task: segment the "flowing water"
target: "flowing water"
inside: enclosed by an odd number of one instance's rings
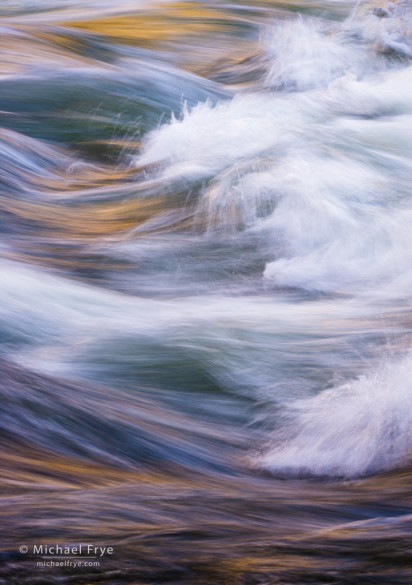
[[[410,191],[412,176],[412,6],[409,0],[360,2],[349,0],[211,0],[207,1],[3,0],[0,5],[0,307],[2,432],[1,471],[2,523],[0,584],[145,584],[202,585],[411,584],[412,481],[412,202]],[[39,567],[35,556],[18,551],[38,545],[89,543],[115,548],[97,567]]]

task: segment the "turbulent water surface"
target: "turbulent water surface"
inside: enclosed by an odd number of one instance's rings
[[[0,347],[2,532],[0,584],[150,584],[197,585],[410,584],[412,520],[411,484],[412,414],[412,194],[412,8],[410,0],[357,2],[350,0],[211,0],[207,1],[3,0],[0,5]],[[111,545],[115,550],[94,567],[38,567],[33,545]]]

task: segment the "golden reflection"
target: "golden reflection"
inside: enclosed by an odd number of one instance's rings
[[[233,26],[238,27],[238,33],[246,26],[250,28],[253,21],[246,21],[242,15],[219,6],[188,1],[168,3],[166,8],[157,4],[144,11],[137,13],[120,14],[82,20],[70,20],[60,23],[66,27],[104,36],[121,43],[152,48],[173,48],[174,55],[178,58],[181,66],[204,76],[236,67],[244,61],[259,52],[258,33],[253,38],[247,34],[237,34],[235,47],[234,43]],[[255,22],[259,22],[262,17],[258,15]]]
[[[0,491],[11,487],[15,490],[30,489],[45,487],[55,488],[59,487],[74,488],[95,487],[104,486],[109,487],[127,483],[150,484],[160,484],[168,480],[165,475],[119,469],[94,462],[86,461],[65,455],[60,455],[47,451],[42,451],[38,448],[34,452],[28,448],[13,446],[14,454],[7,451],[0,452]]]
[[[134,199],[117,202],[107,202],[88,204],[73,204],[70,208],[53,204],[13,201],[1,202],[0,206],[3,210],[13,214],[23,222],[38,223],[37,233],[45,235],[52,228],[55,236],[69,235],[79,237],[88,238],[120,232],[135,227],[145,221],[164,208],[162,198],[148,199]]]
[[[161,41],[179,38],[181,40],[182,35],[202,33],[212,30],[216,30],[217,26],[224,16],[224,12],[201,5],[196,2],[175,2],[168,3],[166,8],[160,5],[154,5],[149,12],[140,13],[105,16],[91,20],[74,20],[62,23],[66,26],[73,27],[114,38],[127,43],[139,43],[143,42],[157,44]]]

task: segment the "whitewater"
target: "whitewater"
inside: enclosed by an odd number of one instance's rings
[[[18,544],[88,543],[121,551],[95,571],[34,571],[48,583],[302,584],[306,583],[409,584],[410,576],[412,413],[412,160],[412,4],[408,1],[177,2],[66,2],[3,2],[0,8],[0,270],[0,392],[2,407],[2,499],[7,527],[1,549],[1,583],[33,583],[34,558],[17,554]]]

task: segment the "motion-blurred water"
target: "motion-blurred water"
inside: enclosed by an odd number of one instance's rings
[[[0,584],[162,583],[212,585],[366,584],[411,585],[412,320],[411,315],[412,265],[412,65],[412,8],[410,0],[357,2],[351,0],[209,1],[4,0],[0,6],[0,339],[2,424],[1,479],[3,514]],[[50,568],[37,566],[35,557],[18,553],[19,545],[80,543],[114,546],[116,554],[96,568]]]

